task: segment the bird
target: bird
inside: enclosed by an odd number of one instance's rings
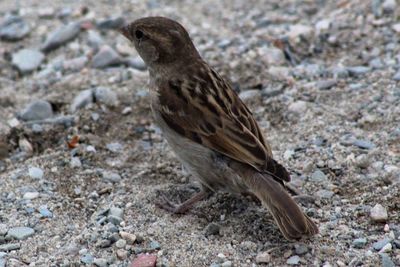
[[[291,178],[285,167],[273,159],[271,148],[251,112],[233,89],[230,83],[209,66],[199,53],[185,28],[177,21],[164,17],[143,17],[125,25],[119,31],[133,45],[147,66],[149,73],[149,93],[152,112],[155,122],[161,130],[164,137],[183,165],[201,183],[201,190],[183,203],[176,204],[164,198],[161,204],[163,208],[175,213],[185,213],[197,202],[206,198],[209,194],[220,190],[236,194],[253,195],[269,210],[284,237],[289,240],[297,240],[303,237],[309,237],[318,233],[318,228],[311,218],[304,213],[288,192],[285,185]]]

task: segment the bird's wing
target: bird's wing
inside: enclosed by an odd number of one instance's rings
[[[259,127],[252,114],[228,83],[210,68],[206,66],[202,72],[179,79],[171,79],[163,83],[159,89],[159,111],[162,117],[169,127],[187,138],[235,160],[249,165],[261,172],[266,172],[283,181],[289,181],[290,177],[286,169],[273,159],[270,147],[264,139]]]

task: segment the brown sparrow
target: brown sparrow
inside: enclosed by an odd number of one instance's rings
[[[251,112],[244,104],[229,84],[202,59],[183,26],[173,20],[162,17],[145,17],[137,20],[123,27],[120,32],[131,41],[148,67],[150,75],[150,91],[152,112],[167,141],[184,165],[200,182],[203,189],[191,198],[180,205],[175,205],[167,201],[164,207],[176,213],[184,213],[196,202],[204,198],[210,192],[220,189],[235,193],[255,195],[270,211],[284,236],[288,239],[297,239],[305,235],[315,235],[318,231],[317,226],[299,207],[286,191],[284,183],[290,181],[290,175],[285,168],[273,159],[271,150]]]

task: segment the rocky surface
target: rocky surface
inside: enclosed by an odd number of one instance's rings
[[[200,1],[196,2],[166,1],[89,1],[84,6],[62,0],[25,2],[5,0],[0,2],[0,266],[215,266],[400,266],[400,88],[399,4],[393,0],[311,1],[272,0],[268,1]],[[291,184],[309,196],[301,201],[304,209],[319,225],[320,233],[313,238],[294,242],[285,241],[272,221],[271,214],[251,199],[218,192],[185,215],[172,215],[154,205],[161,191],[179,203],[198,190],[195,183],[178,162],[151,119],[146,86],[148,78],[145,66],[133,48],[114,30],[124,23],[149,14],[162,15],[177,19],[185,25],[203,57],[224,76],[229,78],[234,88],[252,111],[271,144],[276,159],[288,167],[292,176]]]

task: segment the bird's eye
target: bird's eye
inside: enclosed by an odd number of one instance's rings
[[[136,39],[140,40],[144,35],[142,31],[138,30],[137,31],[136,29],[135,34]]]

